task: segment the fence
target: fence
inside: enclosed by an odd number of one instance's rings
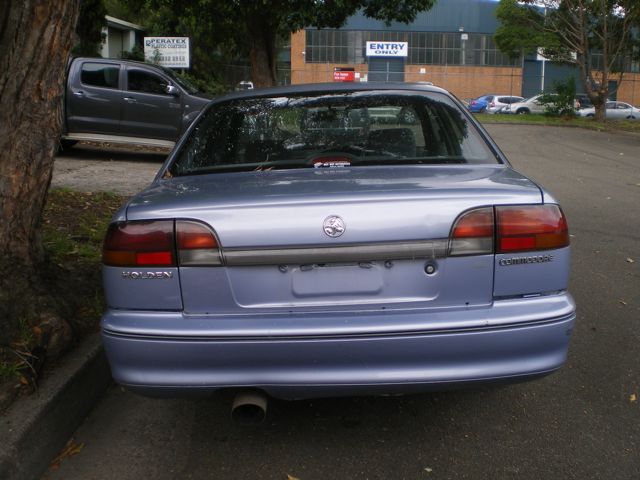
[[[522,67],[495,67],[430,65],[424,66],[406,65],[404,73],[389,71],[386,77],[384,71],[378,71],[375,76],[383,81],[430,82],[451,92],[461,99],[475,98],[484,94],[500,94],[514,96],[523,96],[523,92],[530,94],[538,93],[543,80],[542,75],[528,74],[524,79]],[[278,85],[292,84],[334,82],[334,69],[341,65],[323,64],[307,64],[306,69],[292,70],[283,65],[277,69]],[[616,99],[635,105],[640,102],[640,73],[626,73],[617,91]],[[225,65],[221,72],[226,84],[232,89],[241,81],[251,79],[250,67],[245,65]],[[359,82],[370,80],[371,73],[365,63],[354,67],[354,81]],[[553,81],[545,80],[547,90],[551,89]]]

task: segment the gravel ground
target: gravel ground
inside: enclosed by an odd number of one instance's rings
[[[96,144],[83,142],[60,153],[55,160],[52,187],[65,187],[80,191],[107,191],[124,195],[133,195],[151,182],[167,156],[169,150],[157,148],[148,148],[132,146],[124,148],[108,144]]]

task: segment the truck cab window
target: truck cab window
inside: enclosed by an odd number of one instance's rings
[[[119,69],[118,65],[98,63],[83,63],[81,70],[81,83],[90,86],[110,88],[118,88]]]
[[[160,77],[141,70],[128,70],[128,90],[131,91],[154,94],[167,95],[166,91],[167,81]]]

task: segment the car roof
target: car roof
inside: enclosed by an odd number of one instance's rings
[[[245,98],[250,98],[269,97],[281,95],[297,95],[301,94],[332,93],[365,92],[368,91],[413,91],[439,93],[450,95],[447,91],[441,88],[423,83],[387,82],[362,82],[356,83],[340,82],[330,83],[300,84],[256,89],[230,93],[215,99],[214,102]]]
[[[82,56],[80,57],[74,57],[69,60],[72,61],[92,61],[102,63],[122,63],[140,66],[153,67],[158,67],[162,68],[161,66],[157,65],[147,62],[135,60],[124,59],[114,58],[92,57],[86,57]]]

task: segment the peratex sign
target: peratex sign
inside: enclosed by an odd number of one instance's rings
[[[146,61],[170,68],[189,68],[190,62],[189,37],[144,37],[144,56]]]
[[[382,42],[366,41],[366,56],[373,57],[408,57],[408,42]]]

